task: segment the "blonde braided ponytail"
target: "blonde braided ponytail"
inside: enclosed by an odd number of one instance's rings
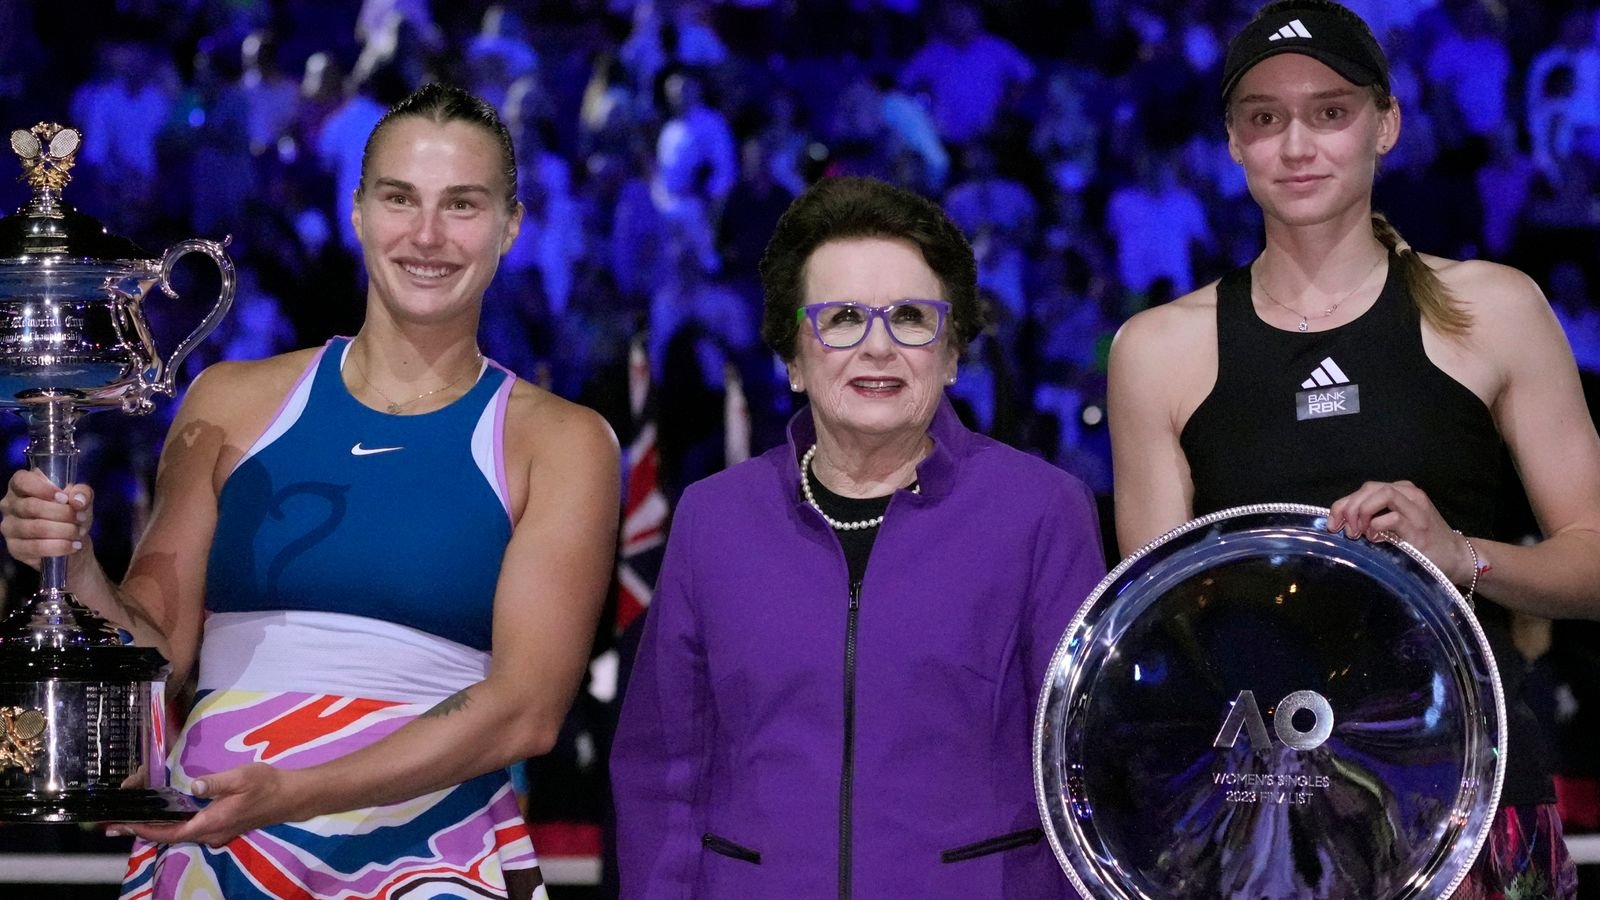
[[[1372,217],[1373,235],[1398,259],[1407,289],[1420,315],[1441,333],[1451,336],[1464,336],[1470,331],[1472,323],[1470,315],[1463,309],[1438,276],[1403,238],[1383,214],[1375,212]]]

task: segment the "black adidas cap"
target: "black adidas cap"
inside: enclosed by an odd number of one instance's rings
[[[1289,6],[1255,18],[1230,41],[1223,69],[1222,98],[1225,104],[1237,84],[1248,70],[1269,57],[1282,53],[1299,53],[1320,61],[1357,86],[1379,85],[1389,91],[1389,75],[1384,53],[1367,28],[1358,24],[1354,14],[1345,9],[1342,14],[1326,5],[1308,3],[1303,6]]]

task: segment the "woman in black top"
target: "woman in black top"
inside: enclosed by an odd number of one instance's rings
[[[1414,545],[1462,587],[1476,589],[1480,618],[1491,637],[1512,704],[1506,785],[1491,839],[1456,896],[1470,898],[1546,885],[1537,895],[1568,899],[1576,893],[1574,868],[1564,849],[1538,730],[1515,694],[1522,676],[1509,641],[1508,609],[1548,617],[1600,617],[1600,443],[1586,409],[1569,347],[1541,292],[1523,273],[1489,262],[1448,260],[1417,253],[1371,207],[1377,160],[1395,146],[1402,122],[1382,51],[1359,16],[1328,0],[1282,0],[1265,7],[1231,42],[1224,69],[1223,95],[1229,147],[1264,215],[1266,246],[1250,266],[1125,323],[1112,348],[1109,385],[1118,541],[1126,554],[1197,515],[1245,503],[1291,501],[1331,506],[1328,528],[1373,538],[1389,533]],[[1546,539],[1529,547],[1492,540],[1504,452],[1514,461]]]

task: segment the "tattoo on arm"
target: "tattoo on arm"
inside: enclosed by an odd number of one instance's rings
[[[143,603],[126,591],[119,588],[113,588],[113,598],[124,615],[128,632],[133,632],[143,629],[148,629],[169,638],[168,629],[163,629]]]
[[[141,604],[140,604],[125,592],[117,590],[114,595],[116,601],[126,615],[128,621],[131,626],[154,625],[153,621]]]
[[[422,714],[422,718],[442,717],[458,711],[466,707],[471,699],[467,688],[453,694]]]

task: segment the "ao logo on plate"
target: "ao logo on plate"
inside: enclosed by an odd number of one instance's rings
[[[1306,751],[1315,749],[1323,744],[1331,734],[1334,722],[1333,710],[1326,699],[1315,691],[1301,690],[1290,693],[1279,701],[1274,712],[1274,730],[1282,743],[1295,750]],[[1258,751],[1270,749],[1271,743],[1262,714],[1251,690],[1242,690],[1233,703],[1214,742],[1215,748],[1230,748],[1234,746],[1241,730],[1248,730],[1251,748]],[[1314,720],[1309,728],[1302,730],[1294,723],[1295,714],[1306,710],[1313,714]]]

